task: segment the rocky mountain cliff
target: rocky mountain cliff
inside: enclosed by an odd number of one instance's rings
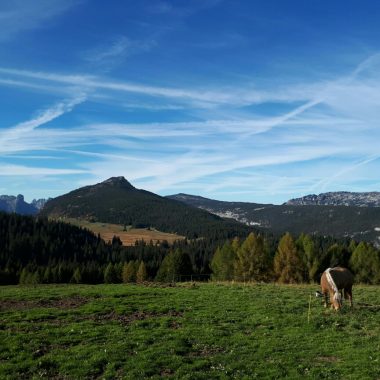
[[[0,195],[0,211],[4,211],[10,213],[14,212],[19,214],[28,215],[33,215],[37,214],[44,205],[46,201],[45,199],[37,199],[39,200],[34,199],[30,204],[25,201],[23,195],[20,194],[16,196]]]
[[[369,207],[380,207],[380,192],[329,192],[327,193],[322,193],[318,195],[313,194],[309,195],[299,198],[292,199],[285,203],[287,205],[313,205],[336,206],[346,206]]]

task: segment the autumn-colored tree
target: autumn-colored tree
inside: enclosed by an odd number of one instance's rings
[[[141,283],[147,280],[147,272],[146,267],[144,261],[141,261],[138,268],[136,275],[136,281],[137,283]]]
[[[279,282],[284,283],[299,283],[304,280],[305,266],[298,253],[293,237],[287,232],[280,240],[276,254],[274,258],[274,271],[277,278]]]
[[[136,276],[138,267],[138,263],[134,261],[130,261],[126,263],[125,262],[123,266],[122,279],[125,284],[126,283],[136,282]]]
[[[235,276],[238,280],[245,281],[263,281],[267,280],[270,274],[271,264],[270,256],[264,240],[262,236],[250,233],[237,252],[234,268],[235,270]]]
[[[232,241],[231,245],[232,249],[236,256],[238,250],[240,247],[241,243],[239,237],[235,237]]]

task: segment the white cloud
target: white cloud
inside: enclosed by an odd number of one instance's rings
[[[61,116],[66,113],[71,111],[73,107],[83,102],[86,98],[85,94],[81,94],[74,98],[67,101],[62,102],[58,103],[51,107],[39,113],[36,117],[32,119],[18,124],[14,126],[0,131],[0,153],[2,150],[7,151],[11,151],[11,146],[12,142],[17,142],[25,135],[31,132],[36,128],[49,122]]]
[[[48,21],[59,16],[81,2],[82,1],[66,0],[35,0],[31,1],[17,0],[8,1],[4,0],[0,3],[0,42],[8,40],[18,33],[29,30],[45,27],[48,25]]]
[[[102,65],[111,66],[119,62],[128,57],[150,51],[156,44],[155,40],[151,39],[141,40],[134,40],[125,36],[118,36],[103,44],[89,50],[83,54],[84,59],[89,62],[96,65]]]
[[[269,93],[266,91],[260,91],[235,88],[211,89],[198,89],[176,88],[152,86],[105,79],[86,75],[65,75],[61,74],[4,68],[0,68],[0,73],[37,80],[44,82],[46,81],[60,83],[61,85],[80,86],[84,88],[122,93],[131,93],[154,97],[170,98],[182,102],[187,103],[196,107],[211,107],[219,105],[227,105],[232,107],[263,103],[267,101],[284,101],[288,102],[299,101],[304,101],[303,94],[289,94],[278,92]]]
[[[109,97],[107,101],[118,100],[121,107],[128,103],[121,94],[131,93],[141,95],[135,103],[143,106],[172,104],[186,111],[199,110],[195,104],[201,103],[201,107],[211,104],[213,109],[195,113],[199,121],[142,123],[86,123],[66,129],[59,127],[38,129],[38,124],[47,122],[69,110],[69,106],[54,107],[31,120],[4,132],[11,143],[2,144],[0,150],[7,153],[52,152],[81,156],[81,167],[90,176],[85,180],[91,183],[115,175],[124,175],[135,183],[152,191],[186,190],[189,186],[211,192],[242,191],[260,196],[267,194],[301,195],[309,189],[316,190],[350,183],[350,174],[355,173],[356,177],[374,181],[376,170],[369,172],[364,170],[368,165],[376,163],[380,134],[379,121],[380,78],[377,61],[373,58],[359,70],[355,70],[345,78],[339,78],[335,81],[303,84],[275,90],[265,89],[252,91],[237,85],[228,92],[218,89],[170,88],[149,86],[83,75],[65,75],[6,69],[0,71],[16,81],[20,78],[27,82],[42,86],[46,84],[64,88],[75,85],[83,91],[94,90],[95,95]],[[256,103],[274,101],[282,103],[289,110],[278,116],[264,117],[249,111],[242,111],[240,107],[251,102]],[[238,180],[237,173],[254,173],[246,181]],[[18,138],[9,139],[13,132]],[[290,106],[296,99],[297,105]]]
[[[19,165],[0,165],[0,176],[38,176],[43,175],[41,176],[58,175],[63,175],[82,174],[87,172],[85,170],[69,169],[58,169],[38,167],[31,167]]]

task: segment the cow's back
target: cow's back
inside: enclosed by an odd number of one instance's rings
[[[340,267],[333,267],[335,268],[331,268],[330,273],[332,278],[336,285],[338,289],[342,289],[353,285],[354,278],[353,274],[346,268]]]

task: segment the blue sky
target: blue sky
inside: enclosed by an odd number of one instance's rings
[[[99,182],[113,176],[125,176],[133,185],[164,195],[183,192],[224,200],[281,203],[293,197],[329,191],[380,191],[380,25],[380,3],[373,1],[293,1],[182,0],[162,1],[42,0],[2,0],[0,6],[0,194],[24,194],[27,199],[57,196],[78,187]]]

